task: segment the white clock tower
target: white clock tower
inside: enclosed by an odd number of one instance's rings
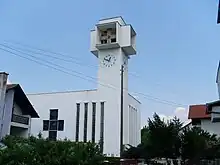
[[[120,155],[120,137],[121,105],[121,74],[123,73],[123,126],[123,144],[129,144],[129,122],[128,81],[128,60],[130,56],[136,54],[136,47],[135,45],[136,33],[132,27],[124,21],[122,17],[113,17],[115,18],[102,19],[96,24],[95,29],[91,31],[91,40],[90,51],[97,57],[99,62],[98,77],[98,98],[105,102],[104,117],[104,129],[103,140],[109,143],[103,143],[104,153],[116,153],[115,157]],[[120,71],[123,65],[123,72]]]

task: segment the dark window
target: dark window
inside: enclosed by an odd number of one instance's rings
[[[58,109],[51,109],[50,112],[50,120],[57,120],[58,118]]]
[[[64,129],[64,120],[59,120],[58,123],[58,131],[63,131]]]
[[[57,138],[57,131],[49,131],[49,140],[56,140]]]
[[[96,103],[92,103],[92,142],[95,143],[95,129],[96,115]]]
[[[13,114],[11,120],[13,122],[14,122],[27,125],[29,124],[29,119],[30,118],[19,115]]]
[[[101,40],[101,44],[106,44],[107,42],[107,40]]]
[[[212,119],[212,121],[213,123],[218,122],[220,122],[220,118],[218,117],[216,117]]]
[[[116,42],[116,38],[112,38],[111,40],[111,44],[112,43]]]
[[[49,129],[49,120],[43,120],[43,131],[48,131]]]
[[[58,121],[55,121],[51,120],[49,125],[50,125],[49,129],[52,130],[57,130],[57,125],[58,127],[57,122]]]
[[[84,106],[84,132],[83,141],[86,142],[87,142],[87,129],[88,115],[88,103],[85,103]]]
[[[192,120],[192,124],[193,126],[197,125],[201,125],[201,120],[199,119],[194,119]]]
[[[80,111],[80,105],[78,102],[76,105],[77,112],[76,110],[76,133],[75,140],[76,142],[79,141],[79,125]]]
[[[104,102],[101,102],[101,114],[100,118],[101,116],[100,125],[100,146],[101,152],[103,152],[104,140]]]

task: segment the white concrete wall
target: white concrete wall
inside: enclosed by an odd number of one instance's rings
[[[214,119],[220,119],[220,106],[214,106],[216,107],[212,107],[212,112],[214,113],[211,113],[211,121],[215,120],[214,121],[216,120]],[[215,112],[216,112],[216,113],[215,114]]]
[[[121,17],[113,17],[111,18],[103,19],[99,21],[99,24],[105,24],[113,22],[117,22],[122,25],[125,25],[126,23],[124,21]]]
[[[122,26],[120,30],[121,34],[120,32],[120,42],[122,47],[132,46],[131,45],[131,27],[129,26]]]
[[[13,90],[9,90],[6,94],[5,100],[5,104],[3,118],[3,126],[1,134],[2,136],[3,137],[10,134],[11,121],[12,113],[13,104],[14,98],[14,92]]]
[[[214,122],[214,123],[210,121],[212,120],[208,119],[205,120],[206,119],[204,119],[202,120],[201,121],[201,127],[202,129],[207,131],[211,133],[212,134],[218,134],[216,135],[220,136],[220,122]]]
[[[39,132],[42,132],[43,137],[46,138],[48,137],[48,131],[43,131],[43,120],[49,120],[49,115],[50,109],[58,109],[58,120],[64,120],[64,131],[58,131],[57,139],[62,139],[66,138],[75,141],[76,123],[76,104],[80,102],[79,140],[83,142],[84,126],[84,103],[88,102],[88,118],[87,137],[87,141],[91,141],[92,133],[92,102],[96,102],[96,119],[95,142],[99,143],[100,137],[100,112],[101,108],[99,103],[106,100],[100,98],[99,93],[95,89],[90,91],[68,92],[57,93],[39,94],[28,95],[29,99],[38,113],[41,119],[32,119],[31,130],[31,135],[37,136]],[[109,100],[105,102],[104,127],[104,153],[108,155],[114,154],[114,156],[118,156],[120,136],[119,137],[120,127],[119,123],[120,119],[120,112],[119,114],[120,106],[116,99],[110,100],[109,98],[120,98],[118,97],[110,97],[112,94],[106,94],[102,97]],[[139,103],[134,99],[129,96],[131,103],[129,103],[139,110]],[[128,125],[124,125],[124,130],[129,130],[129,123],[126,124]],[[136,139],[140,139],[138,133]],[[136,125],[140,124],[139,120]],[[127,109],[124,111],[128,111],[128,107]],[[123,139],[128,139],[129,137]],[[125,144],[130,144],[129,142]],[[138,119],[138,113],[137,116]],[[138,132],[138,130],[135,131]]]
[[[2,72],[0,72],[0,126],[2,126],[4,121],[3,122],[4,118],[3,120],[5,105],[6,89],[6,85],[8,76],[6,73]],[[4,128],[0,127],[0,139],[1,139],[3,134],[2,133],[2,129]]]
[[[220,98],[220,80],[217,84],[218,92],[219,100]],[[220,76],[219,75],[219,77],[220,77]]]
[[[129,144],[136,146],[141,143],[141,113],[140,109],[141,107],[141,103],[132,96],[130,95],[128,95],[129,109]]]
[[[100,62],[98,73],[98,93],[100,100],[105,100],[106,102],[106,107],[105,116],[108,116],[105,121],[105,130],[108,129],[108,131],[105,131],[104,138],[108,141],[113,141],[112,145],[107,143],[104,144],[104,148],[108,149],[108,154],[106,150],[107,155],[111,155],[113,153],[117,155],[115,156],[119,156],[120,150],[119,145],[120,147],[120,117],[121,95],[121,65],[123,65],[125,55],[123,51],[122,51],[120,47],[119,49],[111,49],[103,50],[99,51],[99,64]],[[123,86],[124,90],[124,122],[123,120],[124,126],[124,132],[123,130],[124,136],[124,143],[127,144],[128,142],[128,111],[126,111],[128,108],[128,73],[127,69],[125,69],[123,75],[124,82]],[[115,64],[113,66],[109,67],[105,67],[102,63],[105,56],[110,55],[108,54],[115,56],[116,60]],[[114,135],[111,133],[114,132]],[[105,85],[102,84],[104,83]]]
[[[64,120],[64,131],[58,131],[57,139],[62,139],[67,138],[71,140],[75,140],[76,124],[76,104],[80,102],[80,117],[79,126],[80,124],[79,131],[79,140],[82,141],[83,139],[84,114],[84,103],[87,102],[89,103],[89,112],[91,109],[91,102],[98,102],[96,95],[96,90],[92,90],[90,91],[69,92],[57,93],[40,94],[28,95],[29,99],[38,113],[39,113],[40,119],[32,119],[31,133],[36,136],[40,132],[42,132],[43,136],[43,137],[47,138],[48,136],[48,131],[43,131],[43,120],[49,120],[49,117],[50,109],[58,109],[58,120]],[[87,132],[88,138],[91,137],[91,132]],[[98,122],[96,125],[98,127],[101,125]],[[90,127],[92,123],[88,123],[88,127]],[[95,130],[98,131],[99,127]],[[99,110],[97,105],[97,111]],[[100,132],[96,132],[97,135]],[[98,143],[98,141],[100,139],[96,139]],[[92,120],[88,120],[88,122],[90,121]]]
[[[98,55],[96,46],[97,42],[97,32],[95,30],[91,30],[90,35],[90,51],[97,56]]]

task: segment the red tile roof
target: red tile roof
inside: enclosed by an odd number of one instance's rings
[[[192,105],[189,107],[189,111],[188,118],[191,119],[207,119],[211,118],[211,115],[209,114],[207,114],[206,107],[206,105]]]

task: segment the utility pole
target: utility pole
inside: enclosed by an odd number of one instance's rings
[[[121,65],[121,88],[120,86],[121,92],[121,107],[120,112],[121,110],[120,119],[121,119],[120,122],[120,157],[122,156],[123,150],[123,79],[124,71],[124,67],[125,66]]]

